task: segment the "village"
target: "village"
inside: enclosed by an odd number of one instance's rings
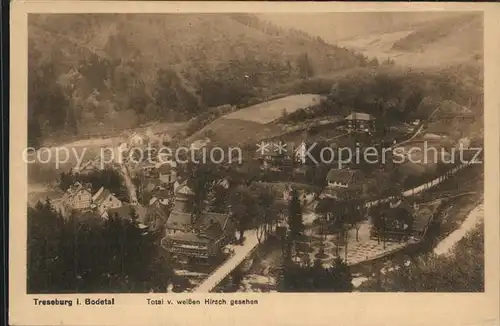
[[[65,174],[67,188],[61,197],[50,199],[51,205],[65,217],[86,221],[103,221],[112,218],[134,221],[145,234],[152,232],[163,234],[158,248],[172,260],[177,275],[187,280],[176,291],[208,292],[213,291],[276,291],[276,272],[285,256],[302,267],[318,263],[326,267],[340,259],[347,265],[357,267],[414,247],[426,239],[428,229],[432,227],[446,200],[466,191],[452,186],[455,175],[465,174],[477,178],[478,168],[471,163],[477,141],[464,135],[458,139],[432,131],[433,121],[454,120],[469,121],[475,117],[466,111],[458,115],[437,114],[429,121],[416,120],[408,124],[385,127],[382,133],[375,117],[367,113],[353,111],[328,123],[304,124],[304,128],[263,140],[270,148],[246,151],[243,163],[218,167],[217,177],[203,186],[207,189],[200,202],[200,186],[195,184],[202,174],[193,174],[193,166],[174,161],[155,161],[161,148],[186,145],[167,134],[135,133],[128,135],[115,145],[127,157],[134,156],[129,151],[147,147],[146,160],[112,162],[99,156]],[[404,149],[404,157],[412,156],[411,147],[422,147],[423,142],[435,144],[447,153],[458,146],[465,151],[466,163],[455,160],[416,163],[412,160],[395,163],[392,156],[374,165],[359,157],[335,157],[339,148],[349,148],[353,153],[366,148]],[[272,209],[267,207],[262,216],[246,217],[243,211],[251,206],[238,209],[228,198],[235,188],[252,184],[272,190]],[[121,192],[92,184],[90,175],[104,172],[119,175]],[[207,136],[188,144],[194,152],[216,145]],[[286,108],[292,112],[314,106],[312,102],[300,108]],[[307,147],[320,144],[306,156]],[[324,158],[324,152],[330,153],[330,157]],[[293,221],[292,214],[300,216]],[[295,202],[299,206],[292,212]],[[252,219],[248,224],[243,218]]]

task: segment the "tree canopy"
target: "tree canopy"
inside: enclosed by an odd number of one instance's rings
[[[360,286],[359,290],[367,292],[439,292],[479,292],[484,291],[484,223],[482,223],[464,237],[447,255],[437,256],[431,253],[405,262],[397,262],[391,271],[384,273],[377,272],[375,276]]]
[[[280,292],[351,292],[353,288],[352,283],[352,277],[348,266],[338,256],[334,261],[330,267],[323,267],[319,260],[315,261],[312,266],[301,266],[291,262],[285,262],[281,269],[278,284],[278,288]]]
[[[171,267],[160,251],[158,235],[151,233],[144,234],[135,221],[126,220],[113,217],[104,222],[98,218],[81,220],[82,216],[74,214],[66,220],[54,210],[50,202],[36,204],[35,208],[28,207],[28,244],[27,287],[29,293],[119,293],[165,292],[172,275]]]

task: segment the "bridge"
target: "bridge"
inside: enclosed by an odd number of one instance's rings
[[[227,260],[204,279],[192,292],[203,293],[207,293],[211,291],[236,268],[252,253],[259,244],[256,230],[248,230],[246,233],[245,240],[243,245],[235,245],[233,248],[234,252]]]

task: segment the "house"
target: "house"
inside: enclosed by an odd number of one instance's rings
[[[157,201],[156,205],[150,205],[145,207],[146,211],[144,220],[144,224],[148,226],[148,228],[156,231],[165,229],[165,225],[168,218],[170,214],[170,210],[168,206],[159,204]]]
[[[101,215],[105,213],[108,209],[113,208],[121,207],[122,203],[115,195],[108,190],[102,187],[92,196],[92,202],[91,206]]]
[[[89,184],[82,185],[80,182],[76,182],[68,188],[61,198],[61,201],[63,204],[71,209],[77,210],[81,210],[90,209],[91,207],[92,200],[91,185]]]
[[[90,160],[85,163],[82,166],[73,168],[73,173],[84,174],[88,174],[101,169],[99,165],[93,160]]]
[[[296,153],[294,147],[294,143],[279,143],[274,146],[261,154],[259,159],[261,162],[261,169],[266,170],[280,172],[286,170],[292,170],[295,164]]]
[[[167,220],[165,228],[165,236],[161,242],[164,249],[171,254],[175,256],[181,256],[189,258],[200,258],[205,259],[219,255],[223,247],[234,240],[235,236],[235,227],[230,218],[230,214],[221,214],[209,212],[204,212],[193,221],[192,215],[187,208],[187,202],[189,202],[194,194],[185,184],[178,189],[174,206]]]
[[[194,192],[187,186],[187,182],[183,182],[183,184],[179,185],[175,191],[174,192],[174,203],[173,210],[179,212],[189,212],[189,203],[192,198],[193,198],[194,194]]]
[[[185,181],[179,179],[179,178],[174,182],[173,187],[174,193],[182,186],[185,184]]]
[[[149,178],[145,180],[145,184],[142,189],[143,191],[147,191],[149,192],[154,191],[161,188],[162,182],[158,179],[153,178]]]
[[[145,145],[146,143],[146,137],[143,136],[138,133],[135,132],[131,134],[128,139],[128,145],[129,143],[131,147],[141,147]]]
[[[205,259],[216,256],[222,253],[222,248],[233,241],[235,237],[235,227],[228,214],[220,214],[207,212],[202,214],[197,223],[189,230],[183,229],[190,220],[190,214],[182,214],[175,213],[168,218],[166,226],[166,235],[162,242],[162,246],[170,253],[177,256],[184,256],[190,258],[201,258]],[[175,219],[175,223],[169,222],[173,216]]]
[[[305,142],[301,142],[294,151],[294,157],[295,161],[296,161],[303,164],[306,162],[307,154],[306,156],[307,150],[307,145]]]
[[[327,175],[327,187],[333,189],[349,189],[360,188],[364,179],[366,175],[359,170],[355,169],[331,169]]]
[[[79,167],[74,169],[74,172],[81,174],[85,174],[97,171],[100,171],[111,166],[115,160],[115,153],[108,151],[102,151],[102,153],[96,156]]]
[[[168,206],[173,197],[173,194],[171,190],[167,189],[158,189],[152,193],[152,197],[149,201],[149,205],[155,205],[159,204],[161,205]]]
[[[301,142],[293,151],[294,158],[293,156],[294,161],[300,164],[316,165],[316,162],[320,162],[322,160],[319,156],[320,150],[326,146],[316,146],[320,144],[310,142]]]
[[[327,185],[324,196],[339,199],[343,199],[347,196],[361,196],[366,190],[366,186],[365,181],[366,175],[361,171],[357,169],[331,169],[327,175]]]
[[[146,176],[151,177],[156,177],[156,164],[152,162],[147,161],[142,164],[141,165],[141,169]]]
[[[457,143],[456,147],[459,148],[465,149],[469,149],[470,148],[471,142],[470,138],[466,137],[462,137]]]
[[[347,127],[348,131],[360,131],[367,132],[371,133],[375,131],[375,119],[372,115],[365,113],[353,112],[345,118],[347,123]]]
[[[162,145],[169,145],[172,141],[172,137],[168,132],[158,133],[157,135],[160,140]]]
[[[160,166],[157,169],[159,176],[160,181],[165,184],[172,184],[176,181],[177,177],[177,175],[176,171],[172,166],[172,165],[168,163],[165,163]]]
[[[411,236],[416,213],[416,206],[412,205],[402,196],[398,196],[392,199],[387,203],[380,204],[379,207],[375,207],[370,214],[371,216],[373,225],[371,231],[371,237],[376,238],[383,237],[387,240],[393,240],[395,239],[400,240],[404,237]]]
[[[170,199],[161,199],[155,196],[153,196],[150,200],[148,204],[149,206],[160,207],[169,207],[170,201]]]

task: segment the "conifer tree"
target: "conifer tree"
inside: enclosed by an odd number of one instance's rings
[[[288,223],[291,237],[295,240],[303,234],[305,227],[303,222],[302,209],[299,197],[297,190],[292,190],[291,199],[289,203],[288,216]]]

